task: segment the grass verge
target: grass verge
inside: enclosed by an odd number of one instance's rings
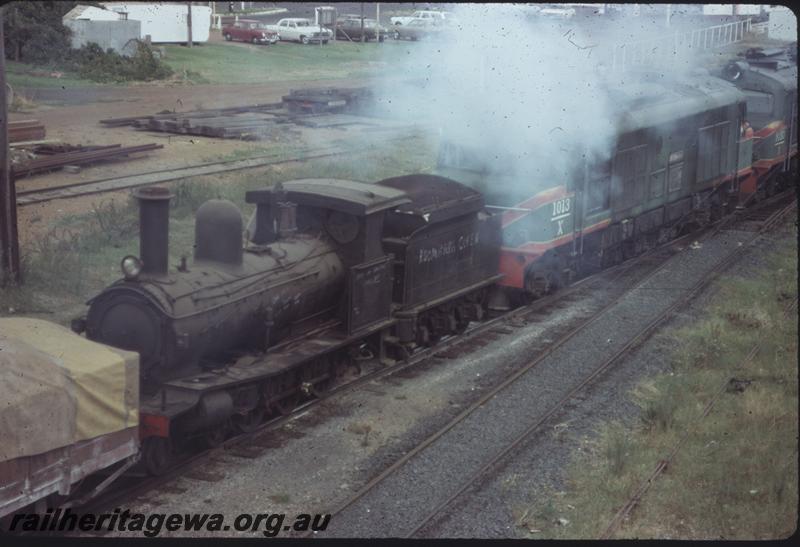
[[[238,43],[222,44],[209,43],[191,49],[178,45],[164,45],[167,54],[163,60],[177,72],[185,71],[198,75],[204,82],[224,84],[250,84],[281,81],[338,79],[349,78],[378,77],[391,74],[390,68],[407,55],[406,48],[393,44],[379,44],[374,42],[361,44],[338,41],[321,46],[317,44],[303,45],[290,42],[282,42],[268,46]]]
[[[731,275],[721,279],[706,316],[691,325],[669,333],[675,348],[670,372],[642,381],[630,394],[642,409],[638,424],[609,423],[600,428],[596,439],[584,446],[568,467],[565,492],[547,492],[538,505],[519,511],[517,521],[523,536],[535,538],[600,538],[615,515],[685,434],[686,438],[675,457],[612,537],[616,538],[745,539],[782,539],[793,535],[797,520],[798,481],[797,474],[798,393],[797,376],[797,310],[784,314],[788,304],[797,300],[797,251],[793,233],[771,254],[767,266],[752,279]],[[722,387],[723,391],[705,419],[700,415]],[[760,351],[748,363],[745,358],[758,342]]]

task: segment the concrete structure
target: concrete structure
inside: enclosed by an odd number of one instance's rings
[[[95,7],[78,5],[62,17],[63,24],[72,30],[71,47],[76,49],[93,42],[97,44],[104,50],[111,49],[122,55],[129,56],[136,53],[136,42],[141,36],[141,22],[134,20],[125,20],[116,12]]]

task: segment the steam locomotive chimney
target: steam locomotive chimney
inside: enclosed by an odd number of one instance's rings
[[[173,197],[168,188],[158,187],[144,187],[134,191],[133,196],[139,200],[140,250],[140,258],[142,262],[142,273],[155,276],[166,275],[168,270],[169,212],[169,201]]]

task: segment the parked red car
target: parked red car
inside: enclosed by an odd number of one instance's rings
[[[222,33],[226,41],[236,40],[250,42],[254,44],[264,43],[269,44],[275,44],[279,39],[278,33],[273,30],[268,29],[264,23],[256,20],[245,19],[241,19],[237,21],[222,27]]]

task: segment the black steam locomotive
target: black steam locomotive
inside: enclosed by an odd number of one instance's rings
[[[121,264],[124,277],[90,300],[88,314],[73,325],[90,339],[140,353],[142,399],[140,413],[143,462],[152,473],[160,473],[168,463],[173,441],[198,438],[213,446],[223,441],[231,426],[244,432],[253,428],[270,412],[288,413],[302,397],[321,393],[362,354],[404,356],[416,346],[430,345],[443,335],[462,331],[469,322],[483,317],[489,289],[500,279],[497,269],[501,242],[499,216],[488,214],[481,194],[454,181],[426,174],[387,179],[376,184],[330,179],[305,179],[286,182],[271,188],[247,192],[246,201],[257,206],[242,243],[243,223],[239,209],[229,201],[211,200],[200,207],[196,214],[194,260],[183,259],[174,271],[168,268],[168,216],[170,192],[162,188],[144,188],[135,192],[140,204],[140,257],[126,256]]]

